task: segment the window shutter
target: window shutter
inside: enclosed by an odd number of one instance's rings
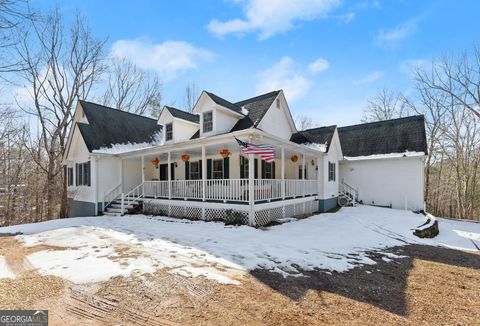
[[[75,185],[78,186],[79,184],[79,166],[77,162],[75,165]]]
[[[79,163],[78,165],[79,169],[79,178],[78,183],[80,186],[83,185],[83,164]]]
[[[240,177],[241,179],[245,178],[244,167],[244,158],[243,156],[239,156],[240,164]]]
[[[170,170],[171,168],[170,172],[171,170],[171,180],[175,180],[175,163],[171,163]]]
[[[254,161],[254,178],[257,179],[258,179],[258,159],[255,158]]]
[[[261,160],[261,178],[264,179],[265,179],[265,161],[263,160]]]
[[[189,176],[190,178],[189,173],[190,169],[189,168],[189,163],[187,160],[185,163],[185,180],[189,180]]]
[[[202,172],[202,160],[200,160],[198,161],[199,165],[198,163],[199,173],[199,179],[203,179]]]
[[[272,162],[272,179],[275,179],[276,177],[275,171],[276,173],[275,166],[275,162],[276,161]]]
[[[225,157],[223,161],[224,169],[223,173],[224,177],[224,179],[229,179],[229,157]]]
[[[207,179],[212,179],[212,159],[207,159]]]
[[[87,165],[87,180],[88,186],[91,186],[91,163],[89,160],[86,165]]]

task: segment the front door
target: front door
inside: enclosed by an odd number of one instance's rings
[[[168,179],[168,164],[160,164],[159,167],[159,180],[162,181],[167,181]],[[171,179],[173,180],[175,179],[174,172],[175,171],[174,167],[174,163],[171,163]]]

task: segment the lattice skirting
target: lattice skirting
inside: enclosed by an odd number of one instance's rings
[[[249,214],[247,210],[238,210],[227,208],[218,208],[194,207],[188,206],[188,202],[185,202],[185,205],[179,205],[178,203],[170,205],[164,203],[160,203],[152,201],[144,201],[143,208],[145,214],[159,215],[172,217],[185,218],[196,220],[202,219],[208,221],[222,221],[231,224],[248,224],[249,220]],[[296,217],[310,214],[318,212],[318,201],[312,200],[305,202],[285,205],[279,202],[279,206],[263,209],[257,206],[255,210],[255,226],[264,226],[283,217]]]

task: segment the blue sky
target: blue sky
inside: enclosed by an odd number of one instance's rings
[[[68,17],[78,10],[87,17],[94,33],[99,36],[108,38],[107,50],[113,55],[127,57],[143,68],[159,73],[164,83],[163,95],[165,104],[181,105],[187,83],[195,82],[199,89],[209,90],[231,101],[236,101],[278,88],[284,89],[292,113],[309,115],[321,125],[335,124],[344,125],[359,122],[367,99],[383,88],[394,89],[407,92],[411,86],[410,69],[417,65],[424,65],[443,54],[455,53],[470,48],[479,40],[480,28],[474,26],[480,19],[480,2],[472,0],[459,1],[369,0],[364,1],[332,0],[307,0],[151,1],[145,0],[127,1],[65,0],[56,3]],[[42,9],[55,5],[44,1],[36,0],[33,5]]]

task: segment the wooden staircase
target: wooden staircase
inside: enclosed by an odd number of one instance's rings
[[[108,202],[105,206],[103,210],[103,215],[116,216],[121,216],[127,214],[132,214],[140,212],[143,204],[144,185],[143,183],[130,190],[127,194],[122,193],[117,196],[112,200]]]

